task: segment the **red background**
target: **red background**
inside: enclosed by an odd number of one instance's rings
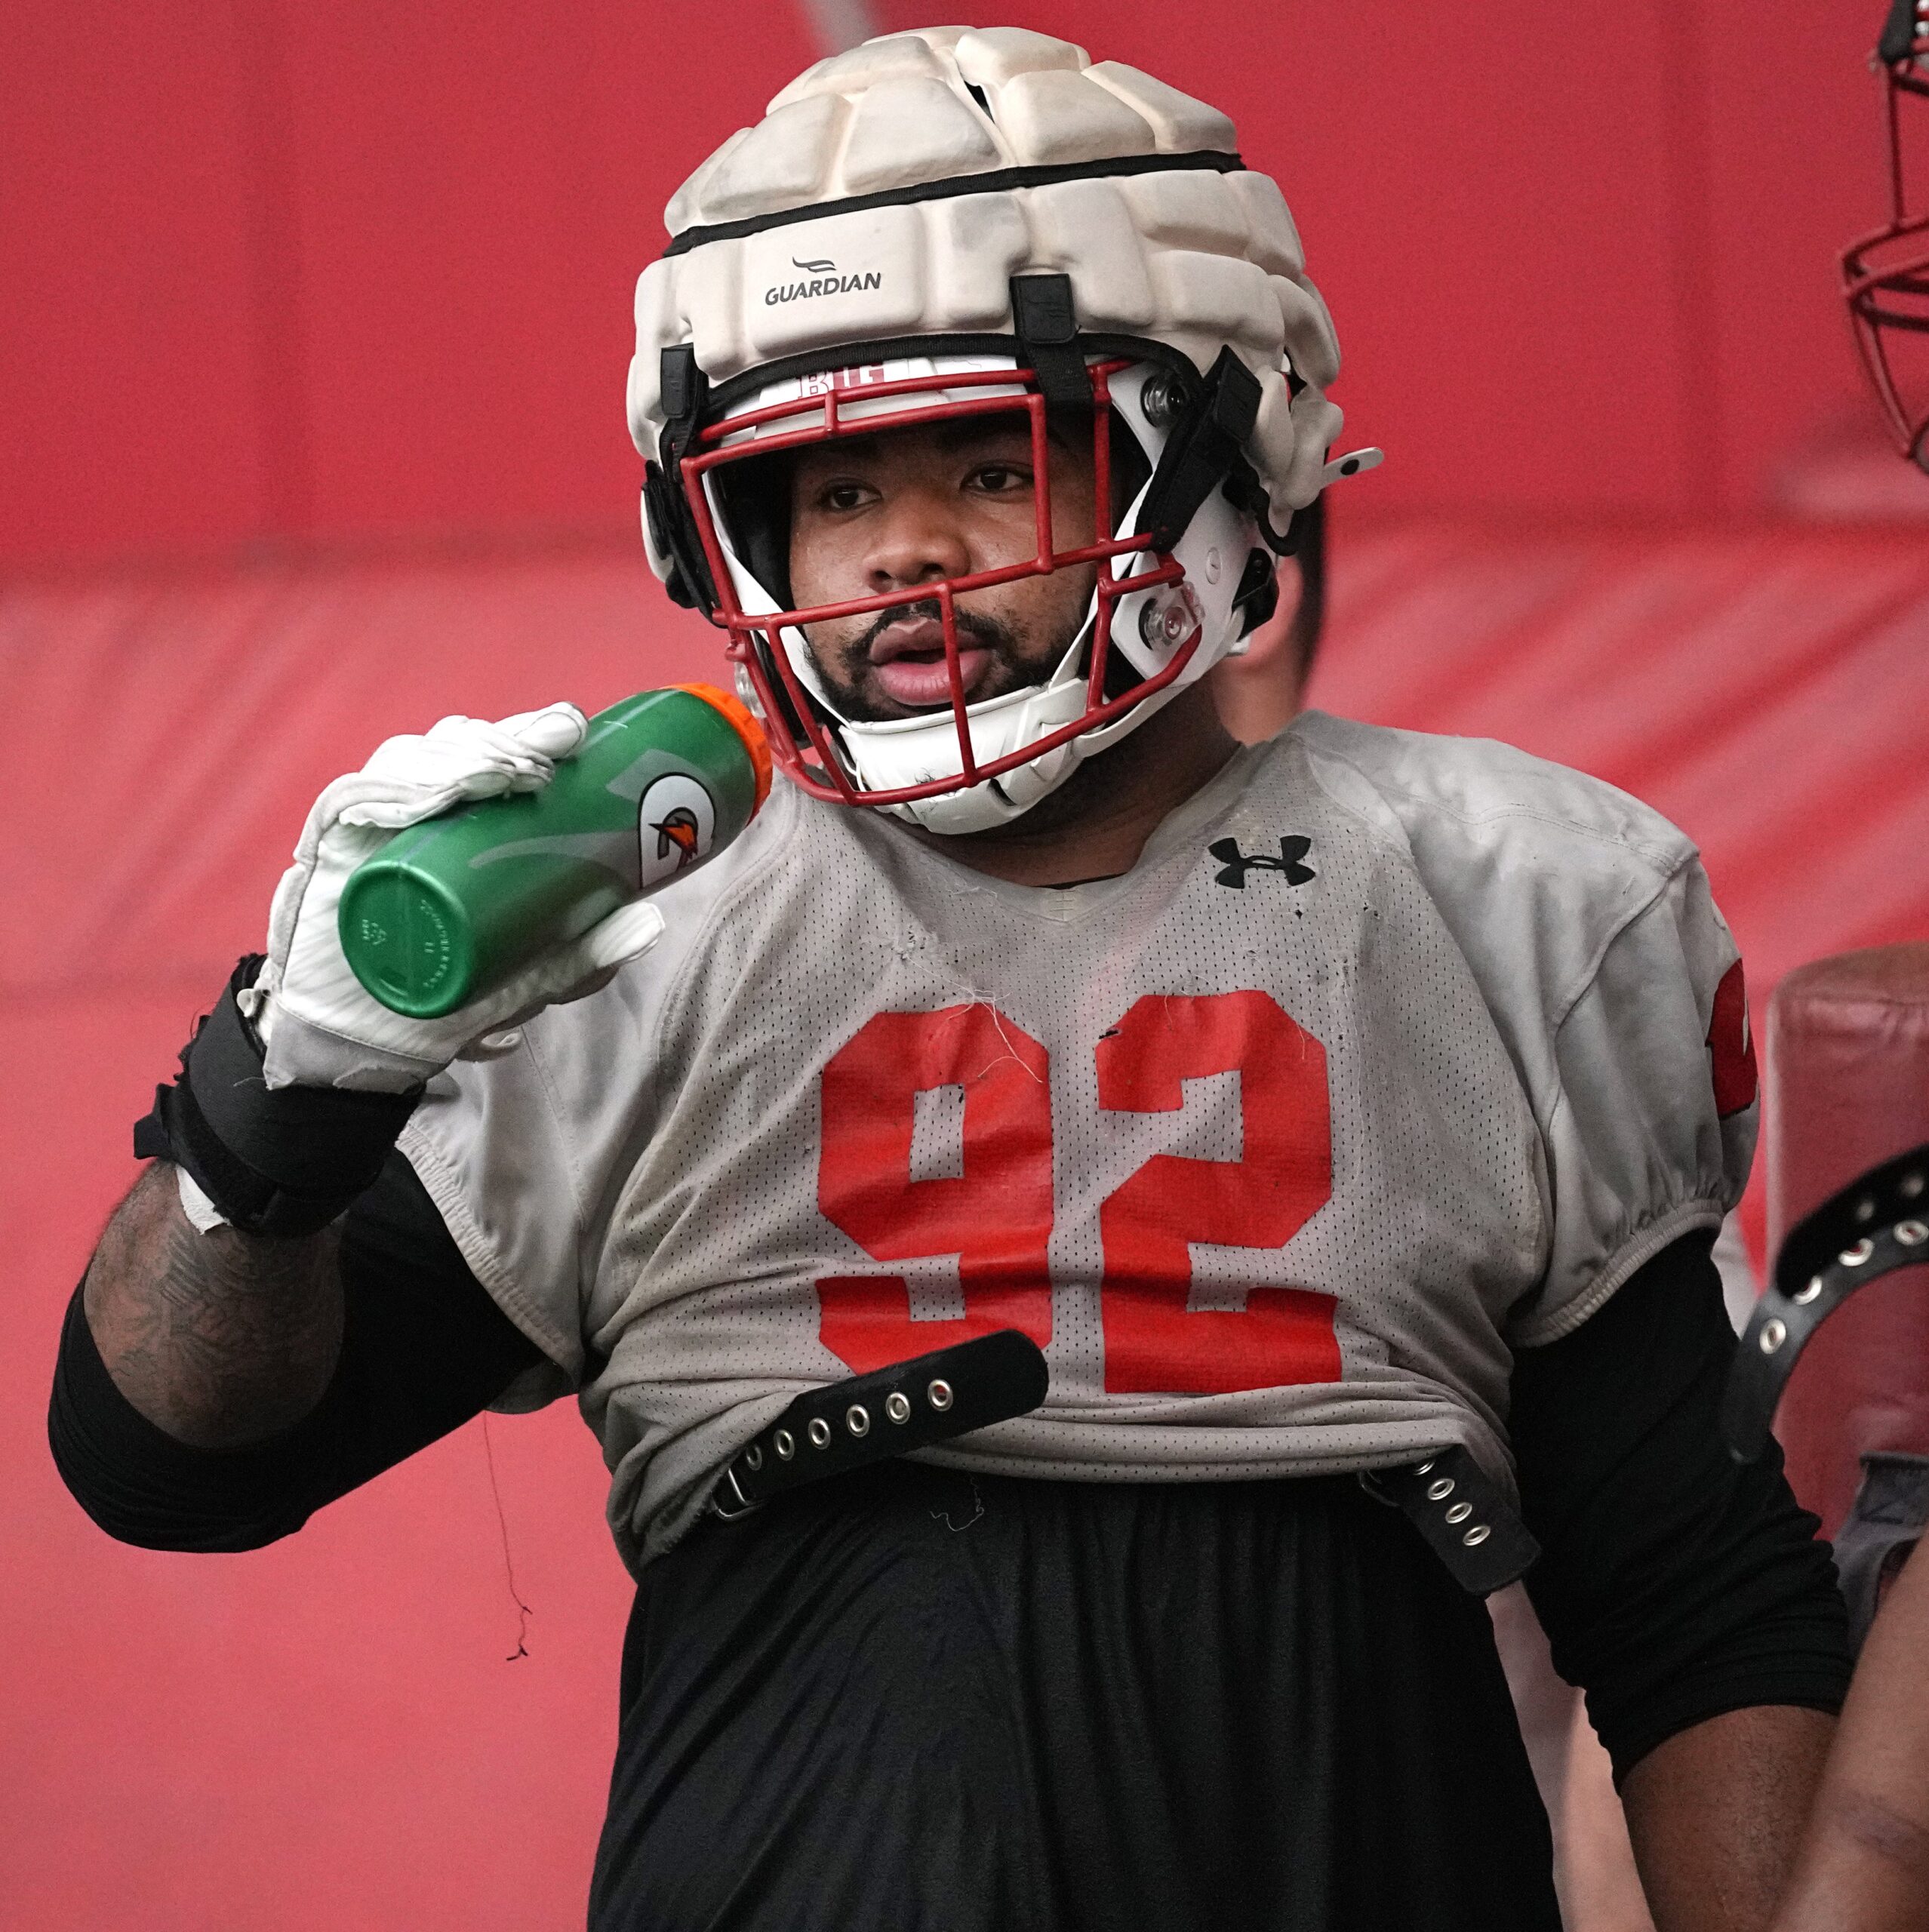
[[[634,276],[662,245],[660,208],[684,174],[814,51],[799,8],[723,0],[697,8],[540,0],[165,6],[151,0],[38,0],[10,15],[11,97],[1,129],[1,408],[11,452],[0,481],[0,559],[101,558],[372,533],[624,525],[636,481],[620,405]],[[1393,451],[1371,507],[1669,517],[1752,509],[1779,459],[1856,395],[1856,374],[1832,281],[1833,252],[1879,213],[1884,180],[1868,52],[1878,7],[1857,0],[1652,0],[1574,12],[1527,0],[1395,12],[1315,0],[1261,11],[1208,1],[1177,15],[1146,0],[1060,0],[1008,11],[1192,88],[1235,114],[1247,155],[1284,183],[1346,345],[1346,398],[1359,431]],[[913,23],[894,0],[881,23]]]
[[[816,52],[804,11],[784,5],[239,0],[203,7],[32,0],[8,17],[8,107],[0,121],[1,713],[16,726],[0,777],[1,1247],[13,1263],[0,1325],[16,1392],[0,1411],[0,1617],[9,1637],[0,1745],[15,1774],[0,1826],[0,1921],[26,1928],[547,1928],[579,1924],[613,1731],[616,1658],[627,1589],[601,1525],[595,1450],[567,1406],[490,1431],[518,1583],[536,1612],[521,1660],[481,1431],[471,1426],[262,1554],[188,1559],[112,1546],[82,1519],[48,1464],[41,1411],[61,1309],[109,1204],[133,1176],[126,1128],[237,952],[257,942],[272,884],[314,790],[383,736],[454,709],[493,715],[566,692],[592,709],[638,686],[715,672],[712,633],[662,600],[633,537],[637,468],[621,420],[631,290],[680,178]],[[1841,946],[1929,935],[1929,760],[1927,486],[1880,453],[1835,294],[1834,251],[1881,212],[1875,0],[1651,0],[1589,11],[1506,0],[1443,11],[1064,2],[1004,14],[1148,68],[1231,110],[1249,158],[1280,175],[1346,345],[1349,434],[1390,452],[1337,506],[1334,623],[1315,699],[1385,722],[1502,735],[1640,790],[1700,838],[1761,992],[1793,963]]]

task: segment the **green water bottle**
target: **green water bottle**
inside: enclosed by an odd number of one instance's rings
[[[349,875],[339,904],[339,937],[350,966],[368,993],[391,1010],[415,1018],[442,1016],[499,985],[541,951],[579,936],[619,907],[701,863],[739,835],[765,800],[771,781],[770,754],[758,723],[735,697],[707,685],[681,685],[638,694],[592,718],[583,744],[540,791],[476,801],[403,831]]]

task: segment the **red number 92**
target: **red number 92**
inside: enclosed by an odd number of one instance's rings
[[[1331,1196],[1331,1121],[1325,1050],[1263,992],[1247,990],[1207,997],[1151,996],[1139,1000],[1096,1048],[1100,1109],[1137,1113],[1178,1110],[1184,1081],[1235,1071],[1240,1075],[1244,1158],[1232,1162],[1155,1155],[1106,1198],[1099,1216],[1105,1263],[1101,1302],[1108,1392],[1212,1394],[1339,1378],[1341,1366],[1330,1297],[1296,1287],[1250,1287],[1243,1310],[1190,1309],[1191,1243],[1281,1247]],[[819,1206],[826,1218],[881,1262],[956,1254],[964,1316],[915,1321],[903,1276],[832,1276],[819,1280],[822,1340],[858,1373],[1008,1325],[1048,1343],[1052,1318],[1047,1253],[1054,1210],[1048,1056],[1042,1046],[994,1008],[982,1003],[929,1012],[876,1015],[827,1064],[823,1076]],[[913,1180],[911,1152],[918,1094],[954,1085],[964,1091],[962,1174]]]

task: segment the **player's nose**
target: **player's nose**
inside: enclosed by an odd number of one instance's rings
[[[968,574],[972,567],[969,547],[955,505],[947,493],[913,485],[891,491],[872,523],[866,566],[872,594]]]

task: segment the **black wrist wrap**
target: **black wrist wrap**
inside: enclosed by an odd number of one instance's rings
[[[247,1232],[279,1238],[312,1235],[333,1220],[374,1181],[421,1091],[396,1094],[294,1085],[269,1090],[263,1078],[263,1051],[237,1004],[236,993],[253,986],[264,960],[255,954],[240,961],[220,1002],[201,1021],[180,1056],[181,1075],[173,1084],[157,1087],[154,1112],[135,1124],[134,1151],[137,1158],[165,1158],[186,1171],[229,1223]]]

